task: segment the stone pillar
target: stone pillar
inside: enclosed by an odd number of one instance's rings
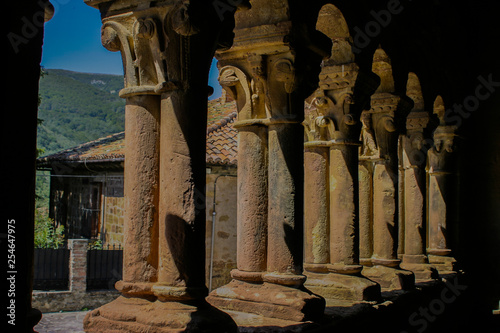
[[[303,251],[303,219],[303,204],[302,197],[303,189],[302,184],[303,164],[301,158],[303,151],[303,131],[301,123],[297,121],[277,120],[271,119],[268,129],[269,164],[268,171],[269,192],[268,201],[268,242],[267,269],[268,273],[264,275],[264,281],[279,284],[295,286],[301,286],[304,282],[306,277],[302,275]]]
[[[158,257],[158,210],[159,188],[159,152],[160,120],[160,101],[158,96],[152,95],[136,95],[128,97],[125,110],[125,142],[126,156],[124,168],[124,195],[125,201],[124,234],[123,277],[117,284],[117,289],[126,295],[149,298],[153,297],[151,287],[153,283],[157,281]]]
[[[164,300],[195,299],[203,299],[209,291],[205,286],[205,266],[200,264],[205,262],[205,162],[206,116],[206,87],[200,87],[198,94],[192,90],[184,91],[177,90],[163,94],[161,103],[162,111],[160,166],[160,199],[159,214],[160,218],[159,239],[159,263],[158,282],[153,288],[156,296]],[[185,107],[190,100],[198,100],[202,103],[194,103],[189,107]]]
[[[315,206],[306,208],[306,230],[313,230],[314,233],[306,235],[306,259],[305,266],[307,278],[306,287],[327,299],[327,304],[333,304],[338,300],[375,300],[380,297],[380,285],[360,276],[362,267],[359,263],[359,207],[358,174],[359,118],[363,103],[369,95],[368,89],[361,89],[355,83],[362,81],[363,77],[354,61],[354,56],[351,52],[349,30],[341,12],[333,5],[324,5],[320,12],[316,28],[332,40],[331,58],[323,61],[318,90],[311,97],[311,106],[307,108],[304,124],[306,131],[306,165],[305,176],[306,200],[312,200],[318,197],[318,202],[311,202]],[[319,214],[314,209],[321,209],[322,204],[327,211]],[[319,153],[311,154],[312,149]],[[327,234],[318,235],[319,231]],[[316,190],[319,194],[313,195]]]
[[[219,82],[236,101],[239,112],[239,119],[233,125],[238,131],[238,159],[237,182],[238,195],[237,212],[237,268],[230,273],[235,280],[255,283],[263,283],[263,275],[267,270],[268,206],[268,129],[262,119],[250,119],[251,105],[251,94],[247,76],[241,69],[233,66],[225,66],[220,69]]]
[[[379,87],[371,99],[371,108],[364,117],[370,117],[368,130],[371,134],[372,144],[375,144],[376,156],[373,160],[373,249],[371,260],[372,267],[365,267],[362,274],[379,283],[384,290],[399,289],[411,289],[414,285],[414,276],[412,272],[399,269],[400,260],[397,254],[398,236],[398,137],[402,129],[399,124],[403,123],[409,111],[409,104],[406,100],[394,95],[394,82],[390,60],[387,55],[382,49],[378,48],[374,55],[372,71],[380,77],[380,83]],[[368,147],[368,143],[364,146]]]
[[[88,239],[69,239],[68,242],[68,249],[70,250],[69,269],[69,288],[70,292],[75,293],[85,293],[87,285],[86,286],[87,266],[87,259]]]
[[[249,124],[238,127],[238,161],[237,180],[238,196],[237,219],[237,269],[232,272],[233,278],[256,282],[262,282],[262,273],[266,271],[267,263],[267,224],[268,194],[267,177],[268,171],[266,167],[268,155],[267,134],[267,127],[257,124],[253,125]]]
[[[407,85],[407,96],[413,100],[414,104],[413,108],[406,120],[406,133],[401,136],[401,141],[402,188],[400,200],[403,211],[402,217],[404,232],[404,249],[401,267],[414,272],[417,281],[427,281],[438,277],[436,268],[429,264],[425,253],[426,207],[425,199],[426,193],[426,181],[425,168],[426,158],[424,133],[429,121],[429,114],[424,110],[423,98],[418,77],[413,73],[409,73]]]
[[[373,254],[373,203],[372,199],[373,195],[373,164],[368,160],[362,160],[360,155],[359,168],[358,172],[359,176],[359,230],[359,263],[365,266],[371,266],[371,258]]]
[[[213,53],[221,35],[222,23],[212,2],[161,1],[153,5],[148,1],[87,1],[87,3],[101,10],[103,16],[102,43],[109,51],[121,51],[124,66],[125,86],[120,92],[120,96],[127,99],[126,113],[125,208],[124,278],[115,285],[123,296],[89,313],[85,318],[84,327],[87,332],[118,331],[149,331],[196,330],[200,328],[207,332],[237,332],[236,324],[228,315],[210,306],[204,299],[208,292],[205,283],[205,149],[207,117],[208,73]]]
[[[360,137],[361,145],[359,151],[359,165],[358,169],[359,179],[359,205],[360,219],[359,223],[360,237],[359,245],[360,257],[360,263],[365,266],[372,266],[371,258],[373,254],[373,212],[374,208],[373,195],[374,190],[373,187],[373,176],[375,161],[380,159],[380,153],[374,135],[371,112],[365,111],[361,112],[361,123],[362,125]]]
[[[224,309],[258,314],[268,317],[297,321],[313,320],[321,317],[324,310],[324,300],[303,288],[305,277],[302,273],[303,249],[303,181],[302,144],[303,130],[301,124],[303,117],[304,89],[309,73],[296,73],[298,64],[308,51],[299,43],[294,48],[285,40],[292,38],[294,22],[290,20],[290,4],[286,1],[278,8],[271,2],[259,0],[252,2],[252,8],[235,14],[235,42],[231,48],[216,54],[220,67],[219,82],[237,102],[238,119],[234,126],[239,129],[238,168],[238,269],[231,272],[234,281],[213,291],[207,299],[210,303]],[[309,55],[308,59],[316,59],[319,66],[320,55]],[[303,78],[304,82],[296,81],[297,74]]]
[[[326,271],[326,265],[330,262],[329,199],[329,180],[328,176],[329,170],[329,148],[320,144],[316,145],[312,142],[306,142],[304,150],[304,207],[305,249],[305,263],[313,272],[316,265],[318,271]]]
[[[428,192],[428,245],[427,252],[430,263],[436,267],[440,275],[452,275],[457,273],[456,261],[452,253],[451,246],[453,236],[456,232],[457,218],[457,192],[456,151],[457,137],[455,133],[457,127],[446,124],[444,115],[445,109],[442,98],[438,96],[434,104],[434,113],[438,115],[440,122],[433,135],[434,141],[434,145],[428,152],[427,158]]]

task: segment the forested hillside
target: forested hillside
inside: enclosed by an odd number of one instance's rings
[[[115,133],[124,130],[124,111],[125,101],[117,95],[119,90],[123,88],[123,77],[116,75],[83,73],[53,69],[44,69],[45,75],[40,79],[39,92],[41,100],[38,117],[44,122],[38,127],[38,147],[44,150],[43,155],[49,154]]]

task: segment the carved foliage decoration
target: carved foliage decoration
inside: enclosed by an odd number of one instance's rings
[[[319,75],[319,89],[310,97],[311,102],[306,110],[304,125],[306,133],[306,140],[315,141],[357,142],[359,135],[359,116],[361,111],[355,107],[357,98],[355,88],[359,73],[359,68],[354,62],[354,55],[352,51],[352,39],[349,33],[348,25],[339,9],[333,5],[328,4],[323,6],[319,13],[316,29],[324,34],[332,40],[332,50],[330,58],[323,61],[321,73]],[[317,130],[320,128],[327,128],[327,131]]]
[[[379,47],[374,54],[372,69],[373,72],[380,77],[380,84],[375,93],[371,98],[371,108],[366,116],[371,118],[371,127],[373,131],[380,158],[386,159],[397,160],[397,148],[398,134],[405,131],[405,120],[410,110],[411,104],[406,100],[394,94],[394,79],[392,73],[392,67],[390,59],[383,49]],[[368,143],[364,143],[363,146],[368,146]]]
[[[434,132],[433,136],[434,144],[432,148],[428,152],[428,170],[430,173],[439,172],[451,172],[455,166],[455,154],[457,147],[457,139],[459,138],[456,134],[457,127],[455,126],[447,125],[445,119],[445,106],[441,96],[437,96],[434,103],[434,114],[436,114],[439,119],[439,125]]]
[[[190,7],[190,0],[182,0],[177,2],[177,3],[172,11],[172,27],[174,31],[180,35],[185,36],[190,36],[195,34],[199,32],[199,28],[194,25],[190,17],[189,11]]]
[[[414,72],[409,72],[406,90],[406,94],[413,102],[413,107],[406,120],[406,132],[402,140],[402,159],[403,166],[406,168],[413,166],[420,167],[424,167],[425,157],[424,149],[426,149],[426,139],[424,136],[424,132],[430,120],[429,113],[425,110],[424,101],[420,84],[418,77]]]
[[[239,112],[238,116],[238,120],[245,120],[256,119],[265,120],[273,117],[278,118],[289,113],[290,108],[288,95],[294,91],[295,87],[295,71],[292,60],[285,58],[269,59],[268,55],[258,54],[249,54],[244,61],[236,62],[237,66],[230,64],[222,67],[219,72],[219,83],[237,102]]]
[[[175,89],[182,85],[186,86],[189,79],[189,60],[190,49],[189,38],[200,31],[193,23],[189,13],[190,2],[185,0],[178,0],[170,6],[156,7],[145,6],[140,10],[136,10],[132,13],[121,14],[104,18],[101,32],[101,40],[104,47],[111,51],[121,51],[125,77],[125,89],[119,93],[123,97],[136,93],[147,94],[159,94],[164,91]]]
[[[138,85],[138,80],[136,70],[133,65],[136,59],[135,55],[133,37],[131,32],[121,23],[112,21],[107,21],[103,23],[101,30],[101,41],[103,46],[110,51],[114,52],[121,51],[123,65],[124,67],[124,73],[125,87],[136,86]]]
[[[220,69],[218,79],[220,84],[237,103],[238,109],[239,110],[238,117],[239,120],[243,120],[252,119],[253,111],[253,89],[251,87],[246,74],[240,69],[234,66],[225,66]]]

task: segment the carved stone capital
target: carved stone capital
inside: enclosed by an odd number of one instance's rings
[[[223,59],[219,61],[219,83],[237,103],[238,109],[238,121],[259,120],[260,123],[278,123],[284,121],[290,121],[301,122],[302,114],[294,111],[290,98],[296,89],[296,79],[294,63],[294,58],[291,51],[275,54],[247,53],[244,57],[235,59]]]
[[[373,58],[372,71],[380,77],[380,84],[375,93],[371,98],[371,108],[367,113],[371,113],[371,127],[380,158],[395,161],[397,158],[397,143],[399,135],[406,130],[405,122],[413,103],[407,99],[394,94],[394,81],[392,73],[392,68],[390,60],[386,53],[379,47],[376,51]],[[371,128],[369,127],[365,125],[366,128]]]
[[[439,120],[439,124],[433,134],[433,147],[428,152],[428,162],[427,169],[429,174],[448,173],[453,173],[456,166],[456,156],[457,145],[460,138],[456,133],[457,127],[453,126],[447,124],[445,118],[445,107],[441,96],[438,95],[434,103],[434,112],[437,116]]]
[[[413,107],[406,119],[406,132],[403,136],[401,141],[403,152],[402,150],[403,157],[401,161],[403,168],[423,168],[425,165],[427,144],[428,138],[425,137],[425,132],[430,120],[429,112],[425,111],[424,102],[419,79],[415,73],[409,73],[408,77],[406,94],[413,102]]]
[[[101,10],[102,18],[101,40],[104,47],[113,52],[121,51],[124,70],[124,88],[120,92],[121,97],[146,94],[159,95],[164,92],[179,89],[186,89],[194,82],[192,74],[201,66],[199,62],[195,63],[192,59],[212,52],[207,50],[212,49],[217,43],[217,35],[205,32],[211,29],[222,29],[222,25],[210,3],[197,2],[193,5],[189,0],[159,1],[154,4],[150,2],[118,1],[108,0],[88,0],[88,4]],[[205,17],[200,20],[200,12],[204,13]],[[205,36],[200,33],[204,29]]]
[[[120,92],[120,97],[126,97],[138,94],[159,94],[164,90],[177,88],[177,83],[169,82],[166,73],[166,62],[165,51],[168,45],[168,40],[163,31],[163,21],[168,9],[164,7],[153,10],[149,9],[142,11],[111,16],[104,18],[101,30],[101,40],[104,47],[113,52],[121,51],[124,70],[124,88]]]
[[[304,127],[306,135],[306,142],[328,141],[335,144],[359,144],[359,137],[361,128],[360,115],[368,98],[377,86],[370,84],[375,82],[370,76],[360,71],[359,67],[354,61],[355,57],[352,51],[352,39],[350,35],[348,26],[341,12],[334,5],[328,4],[322,7],[319,13],[316,29],[330,39],[332,43],[330,57],[323,60],[319,77],[318,89],[309,98],[306,103]]]

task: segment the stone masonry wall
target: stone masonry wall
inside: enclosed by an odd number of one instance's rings
[[[206,189],[206,283],[208,288],[210,283],[210,271],[212,235],[212,229],[214,193],[214,183],[217,178],[216,199],[215,232],[213,258],[212,277],[212,290],[226,284],[231,281],[230,271],[236,267],[236,241],[237,189],[236,168],[223,169],[222,167],[211,167],[211,173],[207,172]]]
[[[105,197],[104,199],[105,201],[103,205],[103,216],[105,235],[105,243],[111,245],[119,245],[123,246],[123,237],[124,215],[124,206],[125,204],[124,197]]]

